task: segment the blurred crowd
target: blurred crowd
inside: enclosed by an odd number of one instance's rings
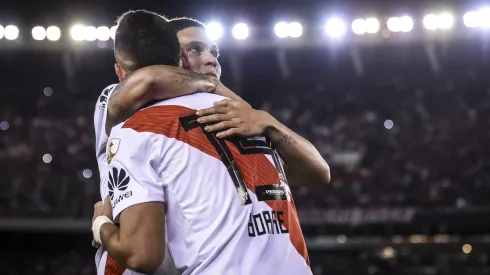
[[[435,77],[406,77],[402,74],[389,73],[389,67],[363,76],[356,75],[354,71],[345,69],[342,76],[333,74],[334,79],[322,78],[322,70],[305,76],[307,64],[315,58],[304,52],[302,60],[291,60],[293,76],[285,79],[275,73],[268,75],[273,81],[267,82],[259,71],[248,76],[244,67],[244,79],[256,79],[242,86],[243,96],[257,108],[262,108],[315,144],[332,168],[332,182],[330,186],[309,186],[292,188],[296,203],[299,208],[356,206],[369,207],[389,206],[462,207],[487,205],[490,194],[490,185],[486,182],[490,175],[490,84],[484,74],[466,70],[435,75],[429,68],[421,67],[419,74]],[[4,79],[0,104],[0,217],[91,217],[93,203],[99,199],[99,179],[94,150],[93,110],[98,96],[104,87],[114,82],[110,52],[101,51],[90,55],[66,56],[56,53],[1,58],[1,62],[12,66],[0,69],[3,74],[13,76]],[[273,59],[265,60],[264,71],[277,71]],[[25,59],[27,63],[13,62],[16,58]],[[229,78],[224,81],[234,86]]]

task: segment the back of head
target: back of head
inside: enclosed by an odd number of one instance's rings
[[[184,29],[192,27],[196,27],[205,29],[206,28],[205,24],[195,19],[190,18],[186,17],[182,17],[178,18],[174,18],[169,21],[169,22],[173,27],[176,33]]]
[[[155,13],[143,10],[138,10],[134,11],[129,11],[121,15],[117,21],[118,25],[115,36],[115,56],[116,60],[126,71],[131,72],[140,68],[153,65],[169,65],[176,66],[180,65],[181,53],[180,45],[174,29],[170,24],[166,18]]]

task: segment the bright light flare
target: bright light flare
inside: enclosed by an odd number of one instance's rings
[[[82,25],[74,25],[71,29],[71,31],[70,31],[72,39],[76,41],[80,41],[84,40],[84,26]]]
[[[280,38],[285,38],[289,36],[290,32],[289,28],[289,24],[285,22],[279,22],[275,25],[274,29],[276,36]]]
[[[345,34],[346,29],[346,25],[344,21],[340,19],[335,18],[333,19],[329,19],[326,24],[325,27],[325,31],[327,35],[333,38],[341,37],[341,36]]]
[[[429,14],[424,17],[423,22],[424,27],[429,30],[436,30],[438,26],[438,19],[436,15],[434,14]]]
[[[98,40],[101,41],[108,41],[110,38],[110,29],[108,27],[104,26],[101,26],[96,29],[96,35]]]
[[[4,37],[8,40],[14,40],[18,38],[19,36],[19,30],[17,26],[13,25],[9,25],[5,27],[4,32]]]
[[[115,39],[116,29],[117,31],[117,26],[112,26],[110,29],[110,36],[113,41]]]
[[[302,26],[300,23],[296,22],[293,22],[289,24],[289,36],[292,38],[298,38],[302,36],[303,30]]]
[[[213,22],[210,23],[206,25],[206,30],[207,34],[211,39],[215,41],[221,38],[223,34],[223,30],[222,26],[219,23]]]
[[[46,29],[44,27],[40,26],[37,26],[32,29],[32,36],[34,40],[36,40],[40,41],[45,39],[46,37]]]
[[[357,19],[353,21],[351,26],[353,33],[360,35],[365,34],[366,32],[366,23],[364,19]]]
[[[55,26],[49,26],[46,31],[47,39],[51,41],[57,41],[60,39],[61,35],[61,31],[59,27]]]
[[[84,40],[89,41],[95,41],[97,38],[97,29],[93,26],[85,26],[83,31],[84,35]]]
[[[242,40],[246,39],[248,37],[249,33],[249,29],[247,25],[243,23],[239,23],[235,25],[232,30],[232,33],[235,39]]]
[[[379,20],[375,18],[368,18],[365,20],[366,26],[366,32],[370,34],[373,34],[378,32],[380,28]]]
[[[5,31],[4,27],[1,25],[0,26],[0,39],[2,39],[4,37]]]
[[[446,12],[441,14],[438,17],[438,28],[448,30],[446,29],[451,29],[454,23],[454,17],[450,14]]]
[[[388,29],[392,32],[410,32],[413,28],[414,24],[412,18],[408,16],[404,16],[400,17],[393,17],[388,19],[387,21],[387,25]]]

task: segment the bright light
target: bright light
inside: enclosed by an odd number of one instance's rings
[[[480,17],[479,13],[473,11],[471,12],[467,12],[463,17],[463,21],[466,27],[473,28],[480,26],[481,22],[480,21]]]
[[[430,30],[434,30],[437,29],[438,25],[438,18],[436,15],[432,14],[429,14],[425,16],[423,20],[424,27]]]
[[[352,22],[352,31],[356,34],[361,35],[366,33],[366,23],[364,19],[357,19]]]
[[[80,41],[84,40],[84,26],[82,25],[76,25],[71,28],[71,35],[72,39],[76,41]]]
[[[52,160],[52,156],[49,154],[44,154],[42,158],[45,163],[50,163]]]
[[[89,41],[95,41],[97,38],[97,29],[95,27],[91,26],[85,26],[83,32],[84,36],[84,40]]]
[[[388,29],[392,32],[400,32],[401,30],[401,22],[400,18],[396,17],[392,17],[387,20],[387,25]]]
[[[213,22],[206,25],[206,30],[207,34],[212,40],[216,40],[220,39],[223,33],[223,29],[221,25],[217,23]]]
[[[284,38],[288,37],[290,33],[289,24],[285,22],[280,22],[275,25],[274,29],[276,36],[280,38]]]
[[[61,36],[61,32],[59,28],[60,27],[55,26],[51,26],[47,28],[47,33],[46,31],[47,37],[47,39],[51,41],[55,41],[59,40]]]
[[[18,38],[19,34],[19,30],[16,26],[12,25],[7,25],[9,26],[6,26],[4,31],[4,35],[7,40],[14,40]]]
[[[469,244],[465,244],[464,246],[463,244],[462,251],[466,254],[467,254],[471,253],[472,249],[472,246]]]
[[[401,28],[400,27],[401,32],[409,32],[413,29],[414,23],[412,18],[408,16],[403,16],[398,20],[400,20],[400,24]]]
[[[325,30],[326,34],[330,36],[331,37],[338,37],[342,36],[345,32],[346,31],[346,27],[345,22],[339,19],[331,19],[326,22]]]
[[[293,38],[297,38],[301,37],[303,29],[301,24],[297,22],[293,22],[289,24],[289,36]]]
[[[449,29],[453,26],[454,22],[454,19],[452,15],[446,12],[441,14],[438,17],[438,28],[441,29]]]
[[[372,34],[377,33],[379,30],[380,26],[379,21],[375,18],[369,18],[367,19],[366,20],[366,32]]]
[[[92,177],[92,173],[91,169],[84,169],[82,173],[85,179],[86,177],[87,179]]]
[[[113,40],[115,39],[115,35],[117,28],[117,26],[112,26],[110,29],[110,36],[112,39]]]
[[[44,27],[40,26],[37,26],[32,29],[32,36],[34,40],[39,40],[37,41],[44,40],[46,37],[46,29]]]
[[[44,95],[49,97],[50,96],[53,94],[53,91],[51,87],[45,87],[43,91]]]
[[[239,40],[243,40],[247,38],[249,34],[249,29],[247,25],[243,23],[238,23],[240,24],[236,24],[233,28],[232,33],[235,38]]]
[[[487,28],[490,27],[490,8],[483,8],[478,11],[479,23],[480,26],[483,27]]]
[[[0,39],[2,39],[4,35],[5,31],[4,27],[1,25],[0,26]]]
[[[392,120],[386,120],[384,123],[384,127],[389,130],[393,128],[394,124]]]
[[[10,125],[9,124],[7,121],[2,121],[0,124],[0,129],[6,131],[4,130],[8,130]]]
[[[110,29],[108,27],[104,26],[101,26],[96,29],[96,31],[97,39],[101,41],[108,41],[110,38]]]

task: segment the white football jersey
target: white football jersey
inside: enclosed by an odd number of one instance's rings
[[[94,124],[96,139],[96,146],[95,150],[100,174],[100,192],[102,201],[109,194],[108,185],[107,158],[106,151],[108,136],[105,129],[107,113],[107,104],[110,97],[117,84],[112,84],[105,88],[102,92],[97,101],[94,114]],[[139,273],[120,267],[110,256],[109,258],[107,251],[100,247],[97,252],[95,259],[97,272],[98,275],[138,275]],[[173,275],[177,274],[170,255],[167,255],[160,269],[157,274]]]
[[[213,103],[224,98],[218,95],[201,93],[163,101],[139,111],[127,121],[113,128],[107,143],[108,176],[107,189],[110,195],[115,221],[123,210],[136,204],[155,201],[164,203],[166,207],[166,234],[167,246],[175,264],[181,274],[216,275],[310,275],[309,259],[294,203],[290,193],[279,157],[263,137],[229,141],[216,138],[214,134],[205,132],[197,122],[196,110],[211,107]]]

